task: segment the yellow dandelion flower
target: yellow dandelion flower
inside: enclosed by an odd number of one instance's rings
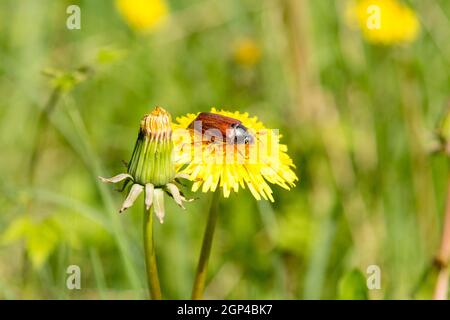
[[[420,28],[419,22],[415,12],[407,6],[396,0],[360,0],[352,3],[349,7],[349,17],[350,23],[356,23],[361,30],[366,40],[372,43],[388,45],[400,43],[409,43],[413,41],[417,38]]]
[[[176,119],[173,135],[177,167],[179,172],[194,182],[192,188],[194,192],[201,188],[202,192],[215,191],[217,187],[222,188],[224,197],[229,197],[231,191],[238,192],[239,188],[248,188],[254,197],[258,200],[264,199],[274,201],[271,188],[269,183],[278,185],[288,190],[293,187],[298,179],[293,170],[294,166],[292,159],[287,155],[287,146],[279,143],[281,137],[276,130],[269,130],[255,117],[250,117],[247,113],[229,112],[212,108],[206,119],[203,115],[199,124],[204,126],[199,130],[196,124],[200,118],[199,114],[188,114]],[[225,133],[224,125],[227,129]]]
[[[151,31],[155,29],[165,22],[169,13],[169,8],[165,0],[116,0],[116,7],[122,16],[130,26],[132,29],[139,31]]]
[[[260,61],[261,55],[261,50],[257,43],[253,39],[249,38],[244,38],[246,39],[241,39],[235,43],[233,53],[233,58],[236,63],[240,65],[250,67],[256,65]]]

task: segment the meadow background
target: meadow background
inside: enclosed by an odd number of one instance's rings
[[[405,1],[415,12],[421,27],[416,39],[410,43],[383,45],[371,43],[347,22],[348,0],[170,0],[166,23],[143,33],[120,14],[113,1],[0,0],[0,298],[103,299],[141,299],[147,297],[142,242],[142,203],[119,215],[118,209],[125,196],[98,182],[97,175],[110,176],[123,171],[122,160],[129,161],[141,117],[158,104],[168,110],[174,118],[185,113],[203,111],[213,106],[257,115],[268,127],[280,129],[301,181],[290,192],[274,186],[275,203],[256,202],[247,189],[220,201],[220,215],[212,251],[206,297],[216,299],[328,299],[351,298],[392,299],[431,298],[435,279],[431,262],[439,247],[446,197],[448,170],[447,156],[433,151],[437,146],[436,132],[448,106],[450,89],[450,4],[447,0]],[[187,194],[199,198],[183,212],[168,200],[165,224],[156,224],[156,239],[163,296],[174,299],[189,298],[211,194]],[[382,274],[381,289],[367,291],[364,283],[368,265],[379,265]],[[66,7],[72,3],[81,7],[81,30],[66,29]],[[66,289],[66,267],[78,264],[82,274],[81,290]]]

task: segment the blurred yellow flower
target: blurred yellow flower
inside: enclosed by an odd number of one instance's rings
[[[169,13],[169,8],[165,0],[116,0],[116,7],[128,24],[134,29],[138,31],[151,31],[158,27],[165,21]]]
[[[188,129],[197,117],[197,114],[189,114],[177,118],[174,127],[174,133],[175,157],[180,174],[186,175],[188,179],[194,181],[191,191],[196,192],[201,187],[202,192],[215,191],[218,186],[223,189],[223,197],[229,197],[231,190],[238,193],[239,185],[243,188],[248,187],[254,197],[258,200],[262,199],[273,201],[272,190],[268,183],[276,184],[288,190],[293,187],[298,179],[292,168],[296,168],[287,153],[287,146],[279,143],[281,137],[276,130],[269,130],[255,117],[250,117],[247,113],[229,112],[212,108],[210,113],[227,117],[240,122],[245,130],[251,134],[252,139],[243,143],[231,143],[216,139],[205,139],[205,133],[200,133],[192,129]]]
[[[234,46],[233,54],[233,58],[236,63],[240,65],[249,67],[253,66],[259,62],[261,57],[261,50],[259,46],[253,39],[249,38],[244,38],[246,39],[241,39],[236,42]]]
[[[365,38],[371,43],[389,45],[399,43],[408,43],[414,41],[417,37],[420,27],[418,19],[415,12],[410,8],[397,0],[360,0],[352,3],[349,7],[349,18],[351,23],[356,23],[361,30]]]

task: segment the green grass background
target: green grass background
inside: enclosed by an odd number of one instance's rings
[[[147,297],[142,242],[142,203],[120,216],[117,211],[125,196],[98,182],[97,175],[110,176],[123,171],[121,160],[129,161],[141,117],[158,104],[175,116],[206,110],[213,106],[246,112],[259,117],[267,126],[280,129],[301,181],[289,192],[274,186],[275,203],[256,202],[246,189],[220,201],[220,216],[212,252],[206,297],[216,299],[327,299],[354,298],[391,299],[432,298],[433,273],[426,273],[439,245],[447,184],[448,162],[444,155],[431,155],[434,131],[448,103],[450,88],[450,1],[408,1],[420,18],[421,32],[414,44],[390,47],[373,46],[364,41],[359,32],[348,27],[345,19],[346,1],[246,0],[169,0],[172,17],[166,28],[145,36],[133,32],[120,17],[111,1],[0,0],[0,298],[102,299],[138,299]],[[156,226],[158,260],[164,297],[174,299],[189,298],[211,194],[189,194],[199,198],[183,212],[168,200],[165,224]],[[48,120],[38,127],[38,120],[52,91],[51,81],[41,73],[43,69],[71,70],[88,65],[94,73],[62,96]],[[235,64],[232,59],[233,43],[242,37],[252,37],[262,49],[261,61],[250,69]],[[66,6],[76,3],[81,7],[82,30],[66,29]],[[365,292],[366,267],[377,264],[381,270],[381,289]],[[82,290],[66,289],[66,267],[73,264],[81,267]],[[34,147],[39,155],[33,163],[36,178],[30,178],[28,166]],[[32,221],[32,226],[22,230],[20,220]],[[42,262],[37,267],[32,264],[30,254]]]

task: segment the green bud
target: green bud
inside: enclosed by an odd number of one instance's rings
[[[165,185],[174,179],[176,174],[174,163],[172,159],[172,152],[173,148],[171,122],[170,114],[162,108],[156,107],[153,111],[142,119],[138,136],[132,156],[128,168],[128,172],[133,178],[136,183],[143,185],[150,183],[156,187],[160,187]]]
[[[165,214],[164,207],[164,194],[166,193],[171,196],[178,205],[184,209],[183,202],[189,202],[194,199],[187,200],[180,191],[175,183],[179,179],[187,179],[188,176],[181,174],[176,174],[175,167],[175,163],[172,158],[173,143],[172,139],[171,116],[167,111],[157,106],[152,112],[144,117],[141,121],[139,133],[129,165],[127,173],[121,173],[110,178],[99,177],[104,183],[117,183],[124,182],[123,191],[130,181],[132,184],[127,196],[120,209],[119,212],[123,212],[132,206],[141,193],[144,193],[144,203],[147,211],[153,206],[156,215],[162,224]]]

